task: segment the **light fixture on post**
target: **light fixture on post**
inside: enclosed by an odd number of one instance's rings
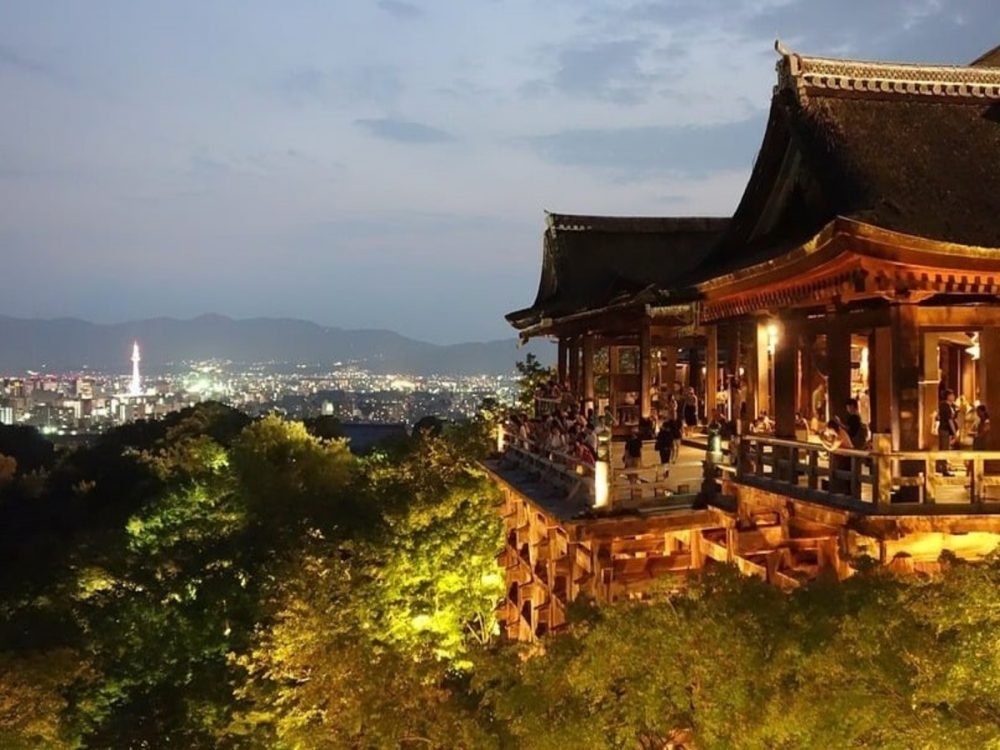
[[[767,325],[767,350],[769,354],[773,356],[775,352],[777,342],[778,342],[780,333],[778,325],[772,322]]]

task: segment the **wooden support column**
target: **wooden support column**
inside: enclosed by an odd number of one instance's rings
[[[748,398],[750,408],[748,418],[751,423],[763,412],[767,412],[772,415],[773,411],[769,402],[769,364],[768,341],[768,319],[758,319],[755,323],[755,335],[749,364],[748,373],[752,398]]]
[[[558,340],[557,357],[557,375],[560,386],[564,385],[567,375],[567,364],[568,356],[567,342],[565,337],[560,336]]]
[[[661,388],[665,390],[668,394],[673,392],[673,389],[676,378],[676,372],[678,349],[675,343],[668,342],[663,352],[663,362],[661,366]]]
[[[740,326],[738,322],[729,325],[728,354],[728,371],[730,376],[729,399],[729,418],[736,421],[740,415],[741,392],[738,384],[741,380],[739,370],[741,365],[740,346]]]
[[[795,401],[797,373],[798,331],[794,321],[784,321],[783,330],[779,327],[773,360],[775,436],[780,438],[795,439]]]
[[[892,429],[892,449],[900,451],[915,451],[920,449],[920,373],[922,354],[916,305],[895,305],[891,310],[893,364],[891,417]],[[917,476],[923,469],[924,462],[900,461],[900,474],[905,477]],[[914,502],[919,500],[919,487],[900,488],[898,497],[899,501]]]
[[[846,402],[851,396],[851,332],[844,321],[833,318],[827,337],[828,387],[829,410],[830,417],[837,416],[843,421],[846,415]]]
[[[651,409],[651,333],[648,321],[643,321],[640,328],[639,361],[640,414],[641,418],[646,419],[650,417]]]
[[[814,388],[814,377],[813,352],[814,336],[806,331],[802,331],[801,336],[799,352],[800,369],[798,381],[799,385],[798,404],[798,411],[807,421],[815,416],[812,395]]]
[[[980,355],[978,362],[977,378],[979,383],[979,399],[991,413],[1000,414],[1000,327],[989,327],[982,330],[979,335]],[[987,445],[988,450],[1000,450],[1000,428],[990,429]]]
[[[696,393],[700,391],[702,385],[701,358],[699,349],[691,347],[688,351],[689,368],[688,366],[688,385],[695,389]]]
[[[940,367],[940,355],[939,351],[940,335],[932,333],[924,333],[920,342],[921,360],[920,383],[920,421],[919,444],[926,450],[936,450],[938,446],[938,437],[934,433],[934,418],[939,402],[939,393],[942,375]],[[955,389],[955,384],[947,383],[948,388]]]
[[[869,338],[869,395],[871,418],[871,432],[889,434],[892,430],[892,363],[893,359],[892,346],[892,328],[887,326],[875,328]]]
[[[569,377],[571,390],[575,398],[579,398],[581,393],[580,366],[580,351],[579,338],[574,338],[570,340],[568,351],[569,351]]]
[[[705,406],[706,420],[711,421],[714,417],[717,409],[718,377],[719,368],[718,361],[718,342],[717,327],[709,324],[706,328],[706,353]]]
[[[617,345],[609,344],[608,349],[608,405],[614,420],[618,420],[618,398],[616,381],[616,377],[619,373],[620,369],[620,349]],[[609,424],[606,426],[610,429],[613,425]]]
[[[582,393],[584,404],[584,409],[589,409],[594,408],[595,389],[594,386],[594,339],[592,335],[588,334],[582,338],[582,376],[583,380]]]

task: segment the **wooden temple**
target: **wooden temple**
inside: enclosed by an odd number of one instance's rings
[[[988,53],[967,67],[891,64],[801,56],[778,46],[777,77],[764,137],[743,197],[732,217],[626,218],[548,214],[540,283],[534,304],[506,316],[523,338],[543,336],[559,341],[558,370],[583,408],[593,408],[613,422],[611,444],[592,468],[509,437],[488,468],[503,491],[508,543],[501,558],[509,583],[502,618],[511,637],[532,638],[564,624],[566,605],[581,593],[603,601],[644,594],[656,580],[724,561],[787,588],[825,571],[845,578],[862,555],[902,570],[934,569],[943,551],[975,559],[1000,544],[1000,427],[970,439],[983,420],[973,412],[978,403],[1000,415],[1000,54]],[[665,399],[680,386],[694,388],[702,423],[715,419],[731,426],[732,437],[718,446],[697,430],[685,437],[680,465],[661,467],[653,451],[644,451],[641,469],[624,472],[618,440],[642,419],[657,421]],[[818,437],[830,418],[844,417],[849,399],[857,399],[866,428],[865,445],[827,449]],[[957,395],[959,434],[943,451],[936,413],[947,389]]]

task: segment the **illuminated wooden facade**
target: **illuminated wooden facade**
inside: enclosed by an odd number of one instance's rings
[[[991,551],[1000,539],[1000,429],[992,430],[978,451],[940,452],[933,422],[943,387],[1000,411],[1000,62],[988,55],[967,67],[888,64],[806,57],[779,48],[778,76],[764,139],[743,197],[733,217],[651,219],[548,215],[540,287],[534,304],[507,317],[523,337],[548,336],[559,340],[559,373],[589,405],[604,399],[618,417],[655,417],[657,398],[679,378],[702,393],[703,414],[712,415],[720,398],[742,435],[730,445],[735,467],[689,507],[638,511],[610,508],[576,519],[551,512],[502,461],[491,467],[507,497],[505,512],[512,543],[503,558],[514,588],[505,622],[518,638],[559,626],[561,615],[552,614],[581,591],[607,601],[633,594],[661,573],[689,570],[722,558],[785,586],[825,567],[849,576],[853,557],[861,553],[903,569],[931,566],[943,549],[973,558]],[[842,451],[834,468],[818,445],[800,440],[802,419],[826,422],[828,413],[816,414],[816,389],[823,388],[829,414],[840,414],[851,396],[864,393],[873,443],[861,451]],[[748,435],[748,423],[765,411],[775,424],[770,435]],[[532,572],[543,561],[545,581]]]

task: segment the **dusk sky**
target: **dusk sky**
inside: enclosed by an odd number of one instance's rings
[[[996,0],[840,0],[677,0],[670,2],[603,2],[596,0],[328,0],[324,2],[0,0],[0,314],[33,317],[73,316],[101,322],[216,312],[238,317],[286,315],[344,327],[381,327],[440,343],[511,336],[502,314],[531,303],[537,283],[544,209],[579,213],[727,215],[736,205],[760,141],[774,75],[774,38],[802,53],[964,64],[1000,41]]]

